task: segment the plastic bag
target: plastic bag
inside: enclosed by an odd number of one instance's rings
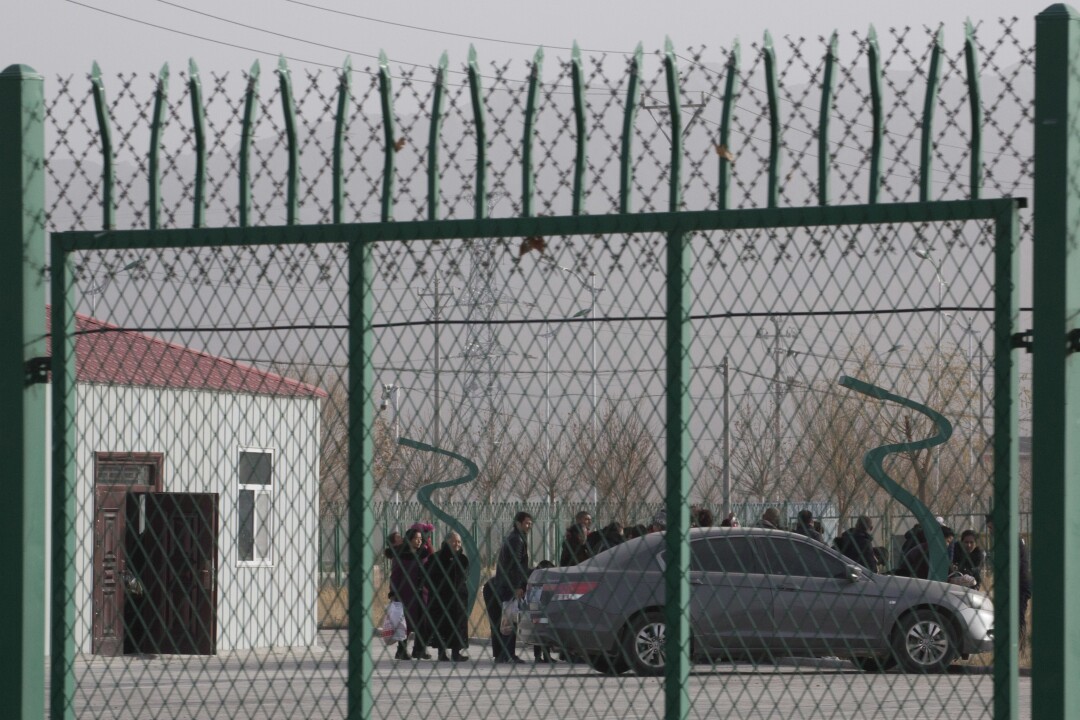
[[[500,624],[500,632],[504,635],[510,635],[515,633],[520,622],[524,604],[522,600],[517,598],[513,598],[502,603],[502,616]]]
[[[402,603],[398,601],[391,602],[383,620],[380,630],[380,635],[386,644],[389,645],[406,640],[408,633],[406,620]]]

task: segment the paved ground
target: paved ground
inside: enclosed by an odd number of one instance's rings
[[[186,656],[103,658],[81,657],[76,666],[78,686],[74,700],[75,718],[195,718],[218,720],[345,717],[345,655],[343,633],[322,632],[320,648],[238,653],[206,658]],[[533,665],[529,647],[523,655],[531,662],[515,666],[492,664],[486,645],[472,648],[466,663],[394,662],[391,651],[377,642],[371,647],[375,658],[373,718],[501,720],[662,718],[664,702],[662,678],[604,677],[579,664]],[[688,688],[692,718],[887,718],[895,720],[910,718],[988,718],[992,716],[992,677],[984,671],[966,670],[940,676],[919,676],[894,673],[869,676],[840,661],[809,667],[792,662],[768,668],[745,665],[696,666]],[[1030,679],[1021,677],[1021,718],[1029,718]]]

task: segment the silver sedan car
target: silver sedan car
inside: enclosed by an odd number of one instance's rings
[[[875,573],[820,543],[786,531],[751,528],[709,528],[690,531],[690,623],[692,659],[703,661],[738,660],[766,661],[779,657],[843,657],[866,670],[882,670],[898,665],[908,672],[940,672],[957,658],[992,649],[993,607],[986,594],[951,584]],[[546,645],[586,659],[594,669],[606,673],[663,674],[665,663],[665,546],[663,533],[656,533],[621,544],[577,566],[534,570],[526,594],[528,609],[519,630],[522,642]]]

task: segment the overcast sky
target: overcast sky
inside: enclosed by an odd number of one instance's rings
[[[393,61],[432,66],[444,49],[450,53],[451,64],[460,67],[472,42],[483,60],[530,59],[537,45],[548,47],[550,58],[569,54],[562,49],[576,40],[584,50],[627,52],[641,40],[647,52],[661,48],[668,34],[678,50],[703,45],[717,49],[703,59],[715,60],[736,36],[746,46],[768,30],[778,37],[789,35],[816,38],[839,29],[842,44],[853,48],[852,31],[863,33],[872,22],[885,42],[888,27],[946,25],[946,47],[962,45],[964,19],[996,23],[998,17],[1019,17],[1015,33],[1028,46],[1034,40],[1034,16],[1050,4],[1044,0],[818,0],[759,0],[755,2],[642,2],[638,0],[545,0],[527,3],[504,0],[361,2],[354,0],[26,0],[7,2],[0,28],[1,66],[22,62],[49,76],[86,73],[95,59],[109,72],[155,71],[164,62],[181,71],[192,56],[204,70],[246,69],[257,57],[264,65],[283,52],[297,69],[307,63],[339,67],[348,53],[361,68],[382,48]]]

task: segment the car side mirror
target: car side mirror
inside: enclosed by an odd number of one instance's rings
[[[861,580],[862,576],[862,572],[859,566],[851,564],[847,565],[847,578],[851,583],[855,583]]]

